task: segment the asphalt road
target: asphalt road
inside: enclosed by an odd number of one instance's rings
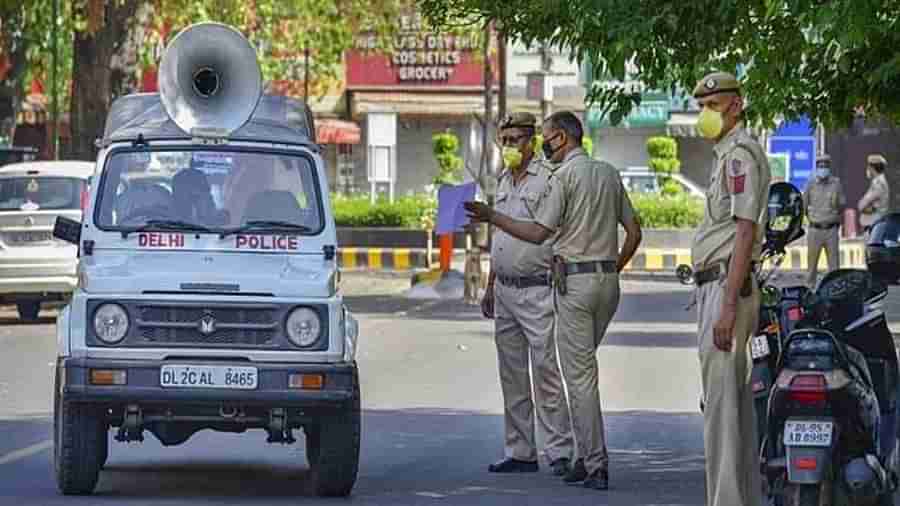
[[[497,476],[486,472],[487,465],[503,456],[501,402],[491,324],[481,318],[477,308],[454,302],[411,300],[396,296],[409,280],[346,279],[351,305],[361,322],[360,367],[363,380],[363,444],[359,479],[349,502],[370,505],[594,505],[703,505],[702,421],[696,407],[699,389],[693,313],[683,309],[691,297],[688,289],[672,283],[624,282],[625,295],[608,337],[598,354],[611,464],[611,490],[602,492],[564,485],[544,469],[538,474]],[[240,435],[200,432],[183,446],[164,448],[150,433],[143,444],[111,443],[109,463],[102,474],[94,497],[63,497],[57,493],[51,472],[51,423],[49,419],[55,340],[52,312],[45,312],[46,318],[36,325],[17,324],[8,313],[0,313],[0,482],[0,504],[33,505],[78,504],[166,505],[233,504],[327,504],[335,501],[316,498],[310,493],[301,432],[295,446],[266,445],[264,431],[253,431]]]

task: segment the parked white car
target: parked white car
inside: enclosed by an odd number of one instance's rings
[[[31,321],[37,320],[42,302],[64,300],[76,287],[77,246],[52,237],[53,226],[58,215],[81,221],[83,205],[87,202],[89,180],[95,168],[94,162],[71,161],[38,161],[15,163],[0,167],[0,299],[5,303],[16,303],[20,320]]]
[[[630,167],[620,172],[623,183],[628,191],[639,193],[656,193],[660,191],[660,187],[657,176],[649,167]],[[696,197],[705,198],[705,191],[700,187],[681,174],[676,173],[671,176],[674,181],[678,183],[686,194]]]

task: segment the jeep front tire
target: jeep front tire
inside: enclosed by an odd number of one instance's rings
[[[361,408],[358,369],[354,366],[353,377],[353,397],[343,410],[322,417],[314,429],[307,431],[307,454],[311,464],[316,494],[320,496],[345,496],[349,495],[355,483],[358,474],[361,432]]]
[[[58,490],[65,495],[85,495],[93,493],[99,477],[99,473],[108,451],[108,427],[102,410],[94,406],[65,401],[60,394],[58,385],[55,394],[56,399],[54,414],[54,466]]]

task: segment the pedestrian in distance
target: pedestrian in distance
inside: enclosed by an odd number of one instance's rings
[[[833,175],[831,167],[831,159],[829,155],[821,155],[817,157],[815,177],[809,180],[803,194],[809,222],[809,228],[807,237],[808,253],[808,269],[807,284],[812,290],[816,286],[820,254],[824,248],[827,258],[829,272],[838,269],[840,265],[839,234],[842,208],[847,204],[842,184],[839,178]]]
[[[866,177],[870,180],[870,185],[867,191],[858,203],[857,208],[860,214],[860,223],[866,231],[887,213],[889,202],[889,187],[885,173],[887,166],[887,161],[881,154],[872,154],[867,157]]]

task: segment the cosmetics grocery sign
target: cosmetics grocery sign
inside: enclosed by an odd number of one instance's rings
[[[478,58],[479,35],[459,35],[430,32],[424,24],[424,18],[418,13],[400,15],[398,32],[392,41],[392,51],[386,53],[376,51],[378,41],[374,35],[360,34],[355,39],[354,48],[347,52],[346,81],[348,89],[382,88],[407,89],[454,87],[483,88],[483,62]],[[496,82],[496,67],[491,60]]]

